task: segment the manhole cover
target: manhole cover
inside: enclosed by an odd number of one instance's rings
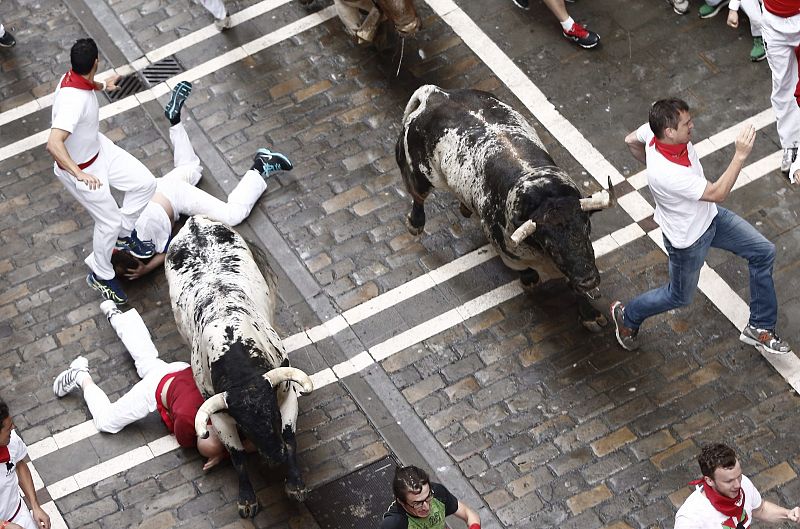
[[[394,499],[392,491],[392,482],[397,464],[393,459],[387,457],[337,480],[312,491],[304,503],[322,529],[374,529],[379,526],[383,514]]]
[[[174,57],[170,56],[163,59],[145,68],[142,72],[143,76],[148,82],[151,87],[156,85],[184,71],[179,62]]]

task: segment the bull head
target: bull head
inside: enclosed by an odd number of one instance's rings
[[[580,199],[580,206],[583,211],[596,211],[608,208],[614,206],[616,202],[616,198],[610,176],[608,178],[608,190],[602,190],[594,194],[590,197]]]
[[[417,14],[413,0],[377,0],[377,3],[383,13],[392,23],[399,34],[404,37],[413,36],[420,26],[420,20]]]
[[[262,376],[270,385],[273,388],[284,382],[289,381],[297,384],[302,388],[300,393],[304,395],[313,391],[313,383],[308,375],[299,369],[290,367],[281,367],[270,370]],[[228,409],[227,399],[228,393],[226,392],[216,394],[209,398],[201,405],[196,414],[195,419],[195,430],[198,437],[204,439],[208,438],[209,434],[207,424],[210,416],[222,410]]]

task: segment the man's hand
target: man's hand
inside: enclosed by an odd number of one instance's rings
[[[742,162],[748,157],[753,147],[756,133],[756,131],[753,125],[749,124],[742,129],[735,142],[735,153],[734,157],[738,157]]]
[[[124,276],[125,277],[130,280],[135,280],[140,278],[145,275],[150,271],[146,265],[140,261],[136,260],[138,261],[137,267],[134,269],[128,269]]]
[[[50,529],[51,525],[50,519],[48,515],[42,508],[38,506],[32,509],[32,515],[39,528]]]
[[[203,466],[203,471],[207,471],[214,467],[222,461],[227,458],[227,453],[209,458]]]
[[[729,10],[729,13],[727,19],[727,25],[733,28],[738,28],[739,20],[738,14],[738,10]]]
[[[76,176],[77,180],[86,184],[90,190],[95,190],[103,185],[101,181],[94,176],[90,174],[80,170]]]
[[[791,521],[796,522],[800,522],[800,507],[796,507],[792,509],[787,513],[787,518]]]
[[[116,83],[121,79],[121,75],[112,75],[112,76],[105,80],[106,86],[106,91],[112,91],[118,89],[118,87]]]

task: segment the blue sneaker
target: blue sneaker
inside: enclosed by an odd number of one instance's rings
[[[145,241],[140,240],[137,235],[135,228],[129,237],[119,237],[116,242],[115,247],[118,250],[123,250],[128,252],[135,257],[142,259],[145,259],[151,257],[155,254],[155,246],[153,242],[149,240]]]
[[[180,81],[175,87],[172,92],[171,98],[165,107],[165,117],[174,125],[180,122],[180,113],[185,102],[192,90],[192,83],[185,81]]]
[[[271,151],[265,148],[260,148],[254,156],[252,169],[260,173],[264,179],[269,178],[269,173],[279,170],[288,171],[292,170],[293,166],[290,160],[283,154]]]
[[[101,279],[96,276],[93,271],[86,276],[86,281],[89,287],[100,292],[105,299],[113,302],[118,305],[127,303],[128,299],[121,286],[116,278],[108,280]]]

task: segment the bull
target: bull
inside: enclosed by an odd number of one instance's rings
[[[405,185],[413,200],[411,209],[406,218],[406,226],[412,235],[421,234],[425,224],[424,201],[434,187],[449,189],[460,200],[460,211],[466,218],[477,213],[486,237],[507,266],[520,272],[522,287],[528,291],[541,280],[540,272],[550,277],[565,276],[573,290],[578,293],[580,320],[590,331],[597,332],[608,323],[604,315],[592,306],[591,301],[599,297],[600,278],[590,237],[590,213],[613,205],[615,201],[613,188],[609,178],[608,189],[585,198],[573,180],[555,164],[533,127],[516,111],[490,94],[474,90],[446,91],[431,84],[415,90],[405,109],[402,128],[396,147],[396,159]]]
[[[191,348],[191,364],[195,381],[205,401],[196,414],[195,426],[198,437],[207,438],[209,418],[229,452],[239,480],[238,513],[243,518],[256,516],[259,506],[245,466],[245,453],[239,430],[253,443],[261,456],[271,465],[287,464],[286,494],[300,502],[305,498],[306,489],[297,465],[295,429],[298,411],[298,395],[312,392],[313,383],[303,371],[289,366],[286,351],[272,324],[277,294],[275,276],[260,251],[249,247],[242,237],[230,227],[202,216],[190,218],[172,241],[166,255],[165,267],[172,307],[179,332]]]

